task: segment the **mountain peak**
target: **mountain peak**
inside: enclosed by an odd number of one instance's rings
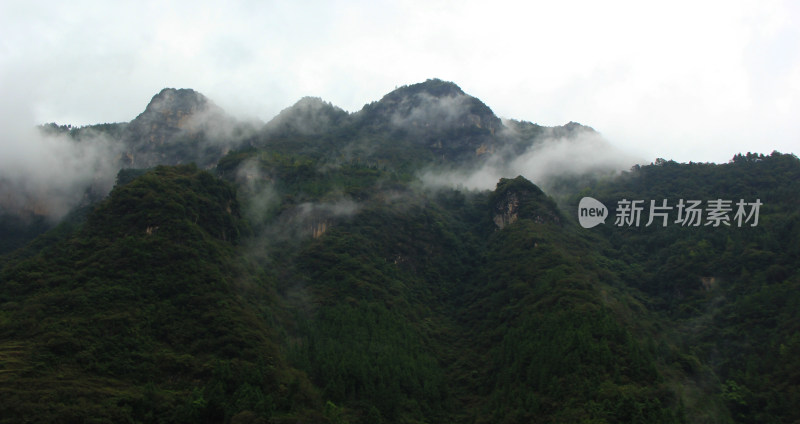
[[[211,119],[220,119],[226,116],[224,111],[202,94],[192,89],[184,89],[164,88],[150,100],[144,111],[134,119],[131,123],[136,134],[157,132],[164,133],[157,137],[159,142],[163,142],[167,136],[179,130],[189,129],[198,125],[199,121],[207,121]]]
[[[304,96],[291,107],[307,107],[311,108],[322,107],[334,107],[330,103],[325,101],[319,97],[311,96]]]
[[[128,126],[124,137],[125,151],[120,159],[121,167],[150,167],[161,164],[176,164],[194,162],[202,166],[209,166],[214,163],[236,142],[234,134],[238,127],[238,122],[204,95],[192,89],[165,88],[153,97],[143,112],[136,117]]]
[[[434,78],[435,79],[429,79],[423,82],[400,87],[387,94],[383,99],[388,100],[395,98],[399,98],[417,95],[424,94],[437,98],[446,97],[453,97],[466,95],[464,91],[455,83]]]
[[[528,219],[538,223],[550,223],[561,224],[561,215],[555,203],[536,185],[522,176],[511,179],[501,178],[491,196],[490,201],[492,208],[492,218],[498,228],[502,229],[520,219]]]
[[[267,124],[266,129],[274,133],[310,135],[320,134],[328,130],[335,125],[348,116],[347,112],[325,101],[318,97],[312,97],[306,96],[297,101],[294,105],[283,110]]]
[[[206,109],[213,104],[206,96],[192,89],[186,89],[164,88],[150,100],[146,108],[144,113],[168,111],[182,112],[182,114],[190,114],[200,110]]]
[[[409,140],[415,144],[425,146],[438,157],[446,160],[458,158],[472,158],[495,151],[496,143],[495,133],[502,128],[502,123],[492,110],[477,98],[467,94],[456,83],[435,79],[429,79],[424,82],[400,87],[385,95],[381,100],[368,104],[355,116],[359,124],[378,130],[387,129],[395,136]]]
[[[444,128],[471,126],[485,129],[492,133],[503,125],[491,109],[478,99],[465,93],[456,83],[435,79],[429,79],[424,82],[401,87],[387,94],[379,101],[365,106],[364,110],[368,115],[388,117],[395,125],[411,123],[413,127],[422,128],[427,132],[431,130],[435,132]]]

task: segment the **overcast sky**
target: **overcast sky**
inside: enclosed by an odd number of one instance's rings
[[[584,1],[508,2],[466,1],[346,2],[342,1],[162,2],[45,2],[0,0],[0,128],[49,122],[80,124],[129,121],[142,111],[151,97],[164,87],[195,88],[233,114],[268,120],[303,96],[316,96],[352,112],[399,86],[436,78],[457,82],[464,91],[483,100],[498,116],[556,126],[573,120],[596,128],[613,144],[651,160],[660,157],[682,161],[725,162],[738,152],[800,152],[800,6],[789,1]],[[4,136],[1,143],[21,142]]]

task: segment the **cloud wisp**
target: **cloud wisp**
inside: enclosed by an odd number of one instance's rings
[[[590,129],[580,129],[568,135],[562,134],[549,128],[533,140],[525,140],[524,143],[529,145],[522,153],[517,155],[504,151],[494,154],[478,167],[444,170],[428,169],[420,174],[420,178],[427,187],[461,187],[472,190],[492,190],[500,178],[511,178],[521,175],[546,189],[555,178],[599,174],[606,174],[626,170],[642,160],[617,149],[598,133]]]
[[[117,170],[114,159],[120,152],[119,146],[105,135],[92,131],[83,131],[77,139],[65,133],[50,133],[34,128],[15,128],[14,131],[7,131],[2,135],[5,139],[0,145],[5,147],[0,153],[0,210],[17,214],[31,213],[46,216],[56,222],[73,208],[92,197],[105,195],[113,184]]]

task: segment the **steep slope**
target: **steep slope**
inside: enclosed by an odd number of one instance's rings
[[[238,165],[248,173],[239,179],[243,192],[257,196],[269,187],[274,211],[265,218],[257,247],[278,273],[278,290],[295,313],[286,342],[290,363],[305,371],[342,418],[355,422],[528,422],[571,422],[583,420],[681,422],[678,397],[663,381],[653,342],[639,342],[653,337],[653,329],[643,323],[652,319],[613,269],[598,265],[604,258],[590,249],[594,240],[581,239],[575,226],[539,188],[523,178],[500,181],[495,192],[465,194],[451,189],[432,192],[410,188],[403,180],[391,180],[390,173],[375,168],[348,166],[320,171],[312,162],[278,162],[262,151],[228,157],[221,163],[224,174],[233,176]],[[343,198],[358,199],[346,215],[331,213]],[[280,240],[280,234],[294,234],[296,238]],[[306,231],[291,230],[297,224]]]
[[[275,342],[276,331],[269,327],[271,294],[234,256],[234,249],[244,227],[233,187],[192,166],[173,168],[160,167],[118,188],[90,214],[86,223],[71,235],[2,270],[0,277],[0,354],[2,358],[0,416],[2,422],[67,422],[86,421],[109,422],[215,422],[228,421],[237,414],[264,416],[286,414],[313,404],[313,392],[302,377],[284,364]]]
[[[680,422],[684,420],[676,396],[663,382],[663,378],[656,366],[657,355],[653,347],[653,331],[646,323],[652,318],[641,306],[636,293],[626,289],[614,268],[607,265],[594,240],[587,239],[560,212],[553,201],[526,179],[500,180],[488,203],[496,230],[487,238],[485,262],[462,292],[458,315],[460,323],[470,336],[469,345],[483,364],[459,364],[459,375],[473,375],[463,383],[471,387],[473,422]],[[468,371],[468,366],[475,367],[478,373]]]

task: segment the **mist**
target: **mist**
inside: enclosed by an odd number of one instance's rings
[[[283,110],[266,124],[266,130],[275,133],[280,133],[299,134],[304,136],[321,134],[328,130],[349,114],[345,111],[318,97],[307,97],[302,98],[290,107]]]
[[[425,185],[432,188],[445,187],[457,187],[474,190],[493,190],[500,178],[511,178],[521,175],[538,185],[546,191],[554,180],[563,177],[571,177],[598,174],[618,173],[644,161],[613,146],[600,134],[590,129],[582,129],[567,135],[547,128],[544,134],[532,140],[522,140],[529,146],[523,153],[516,155],[508,151],[501,151],[491,156],[481,165],[475,168],[460,168],[448,170],[427,169],[420,174],[420,178]],[[510,137],[515,134],[505,134]]]
[[[205,136],[201,141],[209,145],[215,145],[229,148],[240,143],[242,139],[251,136],[257,132],[260,127],[264,125],[261,121],[255,119],[243,120],[229,114],[210,99],[201,93],[191,90],[196,100],[188,109],[168,96],[164,98],[154,98],[148,107],[162,115],[166,112],[184,109],[174,126],[190,134],[201,133]]]
[[[362,206],[349,196],[339,193],[332,194],[323,199],[302,201],[295,203],[284,204],[281,194],[267,171],[261,167],[257,159],[252,158],[242,162],[237,169],[236,174],[237,185],[244,200],[244,215],[260,234],[259,237],[279,241],[299,239],[316,233],[320,227],[324,227],[323,232],[336,221],[354,216]]]
[[[248,201],[244,206],[244,214],[249,222],[257,226],[263,225],[270,217],[276,213],[277,209],[280,205],[280,196],[269,177],[262,171],[256,159],[247,159],[236,169],[236,179],[239,189],[247,195],[242,197]]]
[[[87,200],[90,196],[105,195],[113,185],[117,170],[113,159],[120,153],[111,140],[104,136],[90,131],[83,131],[79,139],[74,139],[67,133],[49,133],[36,127],[26,119],[20,119],[20,113],[4,114],[2,118],[2,133],[0,137],[0,212],[22,215],[32,214],[44,216],[54,222],[60,219],[72,209]]]
[[[23,216],[32,214],[45,217],[55,223],[77,206],[95,201],[105,196],[113,186],[117,172],[123,167],[146,168],[161,164],[173,164],[193,161],[204,167],[215,162],[223,155],[257,131],[260,123],[239,121],[231,117],[201,94],[192,91],[196,100],[178,104],[174,91],[166,90],[155,96],[140,115],[129,124],[96,129],[92,127],[73,128],[48,124],[37,127],[34,117],[37,104],[35,97],[28,94],[26,86],[16,84],[10,75],[1,82],[9,101],[3,102],[0,119],[0,202],[0,212]],[[184,140],[186,135],[197,146],[185,146],[186,155],[164,159],[162,152],[154,149],[161,144]]]
[[[410,130],[431,131],[437,131],[447,129],[452,127],[469,112],[470,100],[469,96],[462,94],[451,96],[441,96],[437,97],[427,93],[421,92],[402,99],[396,107],[396,112],[390,116],[390,121],[393,126]]]

